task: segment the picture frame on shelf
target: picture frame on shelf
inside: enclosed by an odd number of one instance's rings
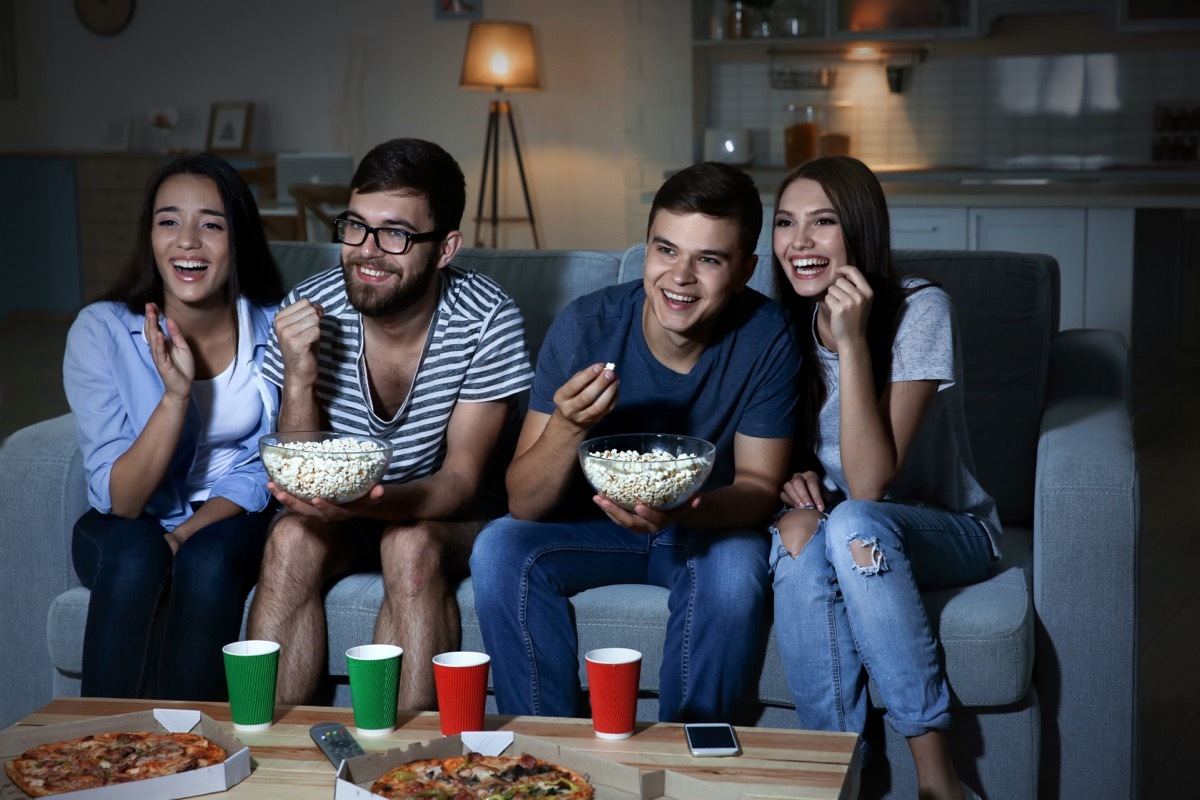
[[[433,0],[435,19],[479,19],[482,15],[482,0]]]
[[[216,102],[212,104],[206,147],[210,152],[243,152],[249,149],[254,104],[249,102]]]

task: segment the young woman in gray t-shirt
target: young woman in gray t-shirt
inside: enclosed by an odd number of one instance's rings
[[[804,358],[800,374],[801,413],[797,449],[814,467],[796,472],[780,493],[787,507],[772,528],[776,634],[801,727],[863,733],[867,712],[867,676],[874,679],[894,729],[907,738],[914,759],[921,797],[954,799],[976,796],[958,778],[947,747],[950,696],[918,588],[964,585],[985,578],[998,551],[1000,528],[993,501],[975,479],[962,406],[961,364],[950,296],[929,282],[893,273],[886,199],[875,175],[856,158],[840,157],[811,160],[789,174],[776,200],[773,241],[778,292],[792,312]]]

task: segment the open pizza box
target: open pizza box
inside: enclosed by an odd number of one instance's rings
[[[643,773],[635,767],[623,765],[554,744],[545,740],[506,731],[470,732],[349,759],[343,762],[338,772],[335,785],[335,800],[377,800],[379,796],[369,791],[372,783],[396,767],[413,760],[451,757],[471,752],[487,755],[518,755],[527,753],[549,763],[575,770],[586,777],[594,788],[596,800],[652,800],[663,795],[664,775],[661,771]]]
[[[190,732],[204,736],[224,748],[230,754],[224,763],[187,772],[104,787],[59,794],[54,796],[74,800],[171,800],[224,791],[239,783],[251,774],[250,749],[210,717],[197,710],[155,709],[154,710],[102,717],[75,722],[18,729],[0,734],[0,762],[5,762],[38,745],[109,732]],[[11,782],[7,774],[0,772],[0,800],[28,800],[29,796]]]

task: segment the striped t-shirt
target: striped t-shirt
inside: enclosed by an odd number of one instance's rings
[[[371,402],[363,345],[361,315],[348,301],[340,265],[299,283],[283,301],[281,309],[304,297],[324,308],[315,392],[331,431],[374,436],[390,440],[395,450],[383,483],[404,482],[434,474],[444,461],[447,424],[457,402],[490,402],[509,397],[527,389],[532,379],[522,317],[514,302],[491,277],[450,266],[440,270],[442,292],[430,332],[408,396],[392,420],[378,417]],[[263,368],[266,379],[282,387],[283,369],[277,334],[272,328]]]

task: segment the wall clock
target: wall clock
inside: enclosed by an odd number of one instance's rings
[[[87,29],[99,35],[112,36],[124,30],[133,18],[135,0],[73,0],[77,16]]]

